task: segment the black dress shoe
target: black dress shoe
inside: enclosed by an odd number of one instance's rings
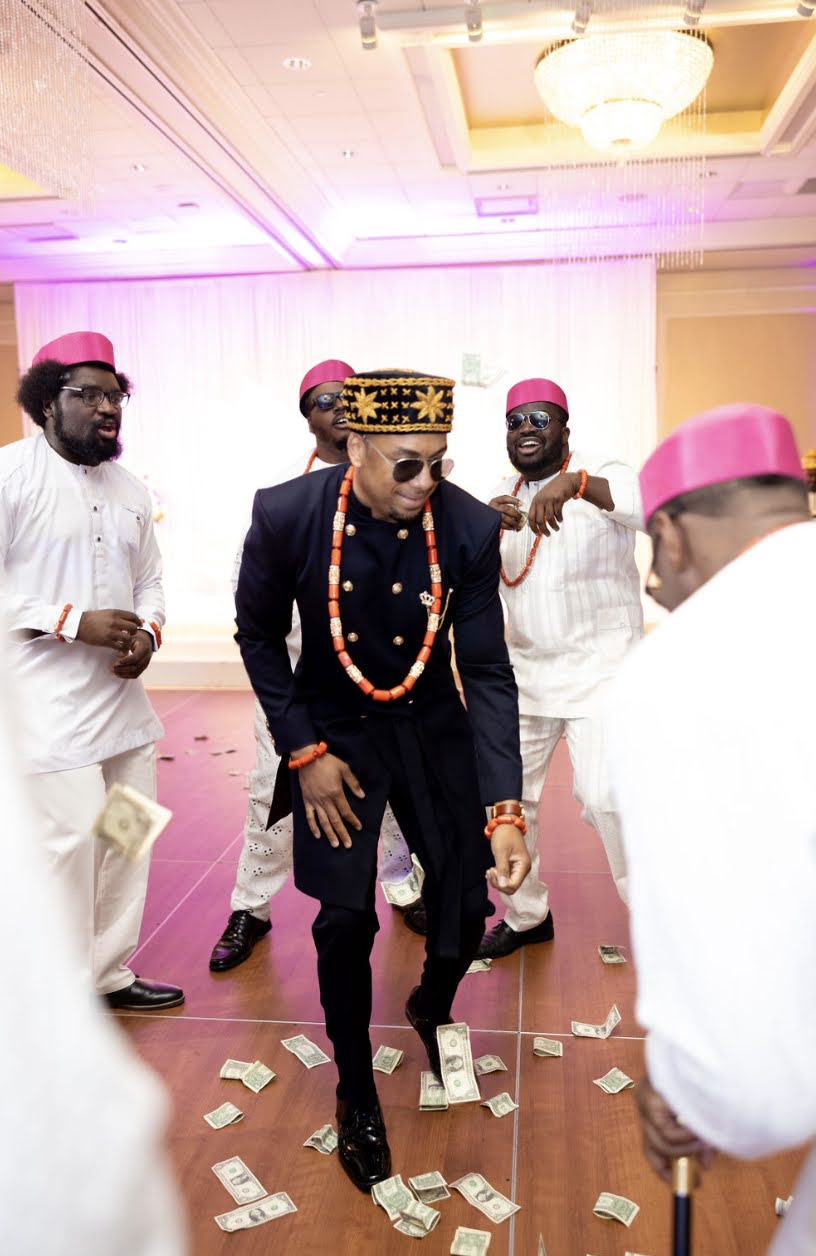
[[[427,922],[427,915],[425,905],[421,898],[404,910],[403,916],[404,924],[412,931],[421,936],[426,936],[428,931]]]
[[[477,952],[477,958],[498,959],[509,955],[521,947],[530,944],[551,941],[555,935],[552,915],[550,911],[541,923],[529,930],[515,931],[503,921],[500,922],[485,934]]]
[[[163,1011],[183,1004],[185,999],[184,993],[180,988],[151,981],[136,979],[130,986],[103,996],[108,1006],[116,1010],[147,1011]]]
[[[231,912],[226,928],[213,950],[209,964],[210,971],[218,972],[228,970],[244,962],[251,954],[256,941],[270,931],[272,926],[270,921],[262,921],[244,909]]]
[[[449,1024],[453,1023],[449,1018],[444,1021],[438,1022],[422,1016],[418,1013],[418,999],[420,987],[416,986],[412,991],[406,1003],[405,1010],[406,1017],[409,1023],[419,1035],[426,1050],[431,1071],[441,1080],[440,1052],[436,1035],[436,1030],[439,1024]]]
[[[356,1108],[342,1100],[338,1100],[336,1114],[338,1125],[338,1150],[340,1163],[348,1176],[359,1190],[367,1192],[377,1183],[391,1177],[391,1156],[380,1106],[376,1096],[366,1107]]]

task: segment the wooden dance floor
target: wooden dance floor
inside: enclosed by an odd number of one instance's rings
[[[321,1018],[310,928],[317,906],[288,884],[273,903],[273,931],[258,943],[250,960],[229,974],[210,974],[207,960],[227,918],[247,799],[245,776],[253,763],[252,698],[247,692],[161,692],[152,695],[167,730],[159,751],[176,757],[159,765],[159,797],[176,815],[155,850],[136,973],[184,986],[187,1005],[163,1016],[119,1015],[118,1020],[140,1054],[165,1081],[172,1104],[168,1143],[189,1216],[192,1256],[253,1255],[272,1250],[284,1256],[385,1256],[410,1250],[412,1239],[395,1232],[385,1213],[350,1185],[336,1159],[301,1146],[313,1130],[334,1119],[334,1065],[307,1069],[279,1043],[301,1031],[330,1053]],[[643,1070],[642,1031],[634,1018],[635,966],[604,967],[597,953],[599,943],[628,945],[627,918],[606,868],[599,839],[581,821],[571,792],[571,766],[561,745],[543,801],[542,826],[556,931],[555,942],[529,948],[463,981],[453,1014],[470,1025],[474,1055],[498,1053],[509,1069],[479,1079],[484,1098],[509,1089],[520,1108],[500,1120],[476,1103],[423,1114],[417,1110],[421,1069],[428,1067],[418,1039],[404,1021],[404,1002],[420,971],[424,947],[377,892],[381,931],[375,944],[372,1042],[404,1049],[405,1060],[392,1076],[376,1074],[396,1171],[407,1177],[438,1169],[449,1182],[475,1170],[522,1207],[513,1218],[496,1227],[455,1193],[438,1205],[442,1220],[421,1248],[427,1256],[449,1252],[457,1225],[492,1231],[491,1256],[537,1256],[540,1233],[548,1256],[667,1256],[670,1240],[670,1195],[642,1159],[632,1090],[609,1097],[591,1082],[616,1065],[636,1079]],[[789,1154],[743,1166],[722,1157],[695,1198],[695,1256],[761,1256],[775,1231],[774,1198],[791,1193],[801,1157]],[[253,1230],[224,1235],[212,1218],[237,1206],[211,1172],[213,1163],[239,1154],[269,1192],[287,1191],[299,1211]],[[257,1095],[218,1074],[227,1057],[267,1063],[278,1078]],[[612,1191],[641,1205],[631,1229],[592,1216],[599,1192]],[[572,1038],[570,1020],[602,1022],[615,1002],[623,1021],[607,1042]],[[241,1123],[215,1132],[202,1116],[229,1099],[246,1114]],[[561,1038],[564,1058],[535,1058],[531,1046],[534,1033]]]

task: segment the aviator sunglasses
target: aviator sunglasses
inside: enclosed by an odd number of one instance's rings
[[[530,425],[539,430],[543,430],[547,428],[552,420],[552,416],[542,411],[536,411],[529,413],[522,413],[517,411],[513,411],[506,415],[506,426],[508,431],[515,431],[519,429],[523,426],[525,421],[529,421]]]
[[[446,478],[453,469],[453,460],[449,458],[436,458],[430,461],[422,458],[400,458],[394,461],[386,455],[375,445],[370,444],[367,440],[368,447],[373,449],[390,465],[394,481],[398,483],[406,483],[418,477],[424,468],[427,464],[431,480],[437,483]]]

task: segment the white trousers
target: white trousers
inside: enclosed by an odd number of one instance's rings
[[[112,847],[89,836],[93,823],[103,806],[107,790],[116,782],[133,787],[152,799],[156,797],[155,748],[153,743],[82,768],[34,775],[29,778],[33,795],[41,813],[46,855],[74,915],[89,980],[100,995],[126,988],[136,979],[125,963],[137,946],[143,913],[149,872],[149,857],[134,862]]]
[[[619,816],[613,808],[606,760],[604,722],[600,714],[566,719],[523,715],[520,719],[521,752],[524,770],[523,795],[527,826],[526,843],[532,865],[528,876],[513,896],[502,895],[506,908],[505,922],[515,931],[525,931],[541,923],[549,911],[548,887],[540,878],[537,813],[550,762],[559,738],[565,734],[574,776],[574,797],[582,806],[582,818],[596,829],[604,845],[612,874],[621,899],[627,902],[627,882],[625,858]]]
[[[293,821],[291,815],[284,818],[267,830],[266,826],[272,801],[275,781],[280,761],[273,744],[262,708],[256,699],[254,723],[256,758],[249,780],[249,801],[236,880],[230,903],[231,911],[246,910],[263,921],[270,918],[270,901],[282,887],[291,872],[293,859]],[[381,830],[379,876],[383,881],[397,881],[408,875],[412,866],[410,853],[391,809],[387,805]]]

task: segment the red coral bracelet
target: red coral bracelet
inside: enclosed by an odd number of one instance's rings
[[[526,834],[527,830],[525,819],[515,815],[505,814],[493,818],[487,822],[484,830],[484,834],[487,839],[491,839],[496,828],[502,825],[513,824],[522,834]]]
[[[73,609],[73,604],[68,603],[64,607],[60,615],[54,630],[54,635],[57,640],[61,642],[65,642],[65,638],[61,635],[61,631],[71,610]]]
[[[307,753],[299,758],[290,760],[288,764],[289,769],[293,771],[309,765],[327,753],[328,749],[328,744],[322,740],[319,744]]]
[[[588,479],[588,472],[584,469],[580,469],[577,473],[580,477],[581,482],[579,488],[573,496],[573,499],[579,499],[583,498],[587,487]]]

